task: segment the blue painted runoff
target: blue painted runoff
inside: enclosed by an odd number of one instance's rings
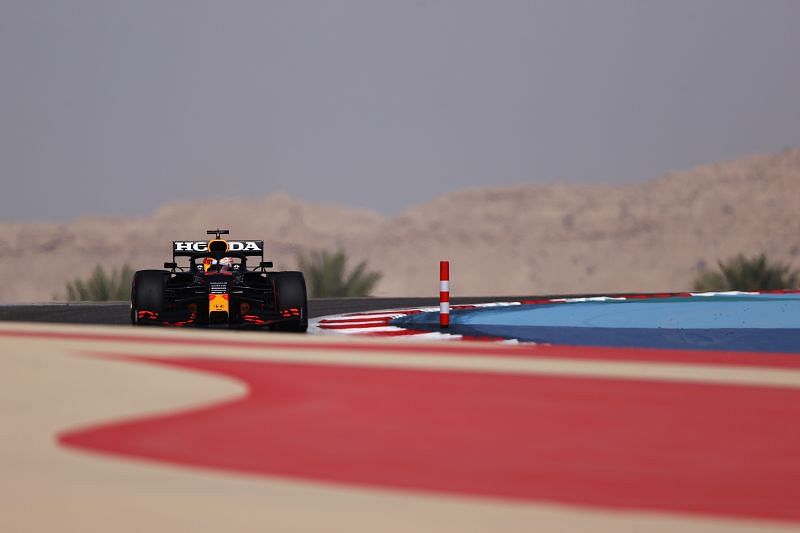
[[[451,333],[483,337],[498,337],[528,342],[574,345],[775,352],[800,354],[800,294],[768,294],[764,295],[724,295],[628,300],[615,300],[523,305],[451,311]],[[427,330],[438,330],[438,312],[411,315],[394,320],[393,324],[402,327]]]

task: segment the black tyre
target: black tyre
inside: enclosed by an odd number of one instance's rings
[[[286,272],[278,272],[271,275],[273,280],[278,313],[293,309],[299,310],[299,318],[288,320],[272,325],[269,329],[276,331],[296,332],[301,333],[306,332],[308,327],[307,294],[305,280],[302,272],[290,271]]]
[[[163,311],[164,305],[164,289],[170,272],[159,270],[144,270],[135,272],[132,283],[131,304],[131,320],[133,324],[142,324],[143,322],[139,320],[139,311],[148,311],[157,315]]]

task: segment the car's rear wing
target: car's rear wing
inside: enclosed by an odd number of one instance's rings
[[[204,240],[202,241],[173,241],[173,257],[184,256],[190,256],[205,252],[213,252],[209,248],[210,242],[223,242],[227,244],[227,250],[249,256],[261,256],[263,259],[264,247],[263,240],[229,240],[215,239],[211,241]]]

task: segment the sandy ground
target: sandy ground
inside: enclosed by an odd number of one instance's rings
[[[87,356],[95,352],[169,356],[194,355],[202,348],[179,343],[186,338],[220,340],[230,333],[139,330],[133,328],[0,324],[0,509],[3,531],[120,531],[446,531],[690,531],[695,532],[796,531],[790,524],[641,512],[625,512],[543,503],[520,503],[488,498],[469,498],[403,491],[354,488],[335,484],[239,475],[86,453],[59,446],[55,436],[67,429],[156,412],[172,411],[237,397],[246,393],[241,383],[207,374]],[[456,368],[485,371],[627,376],[662,375],[671,381],[689,378],[686,369],[618,363],[610,366],[562,361],[535,361],[496,357],[418,357],[425,345],[408,343],[408,353],[378,354],[323,350],[330,343],[360,341],[281,336],[280,340],[296,346],[291,352],[287,347],[242,346],[226,349],[215,346],[201,350],[219,357],[297,360],[349,365]],[[694,368],[691,379],[800,387],[799,371],[749,370]],[[41,338],[43,332],[91,335],[85,338]],[[236,340],[264,341],[264,335],[241,333]]]

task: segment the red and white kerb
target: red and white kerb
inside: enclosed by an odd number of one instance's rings
[[[440,261],[440,327],[445,328],[449,327],[450,311],[449,276],[449,261]]]

